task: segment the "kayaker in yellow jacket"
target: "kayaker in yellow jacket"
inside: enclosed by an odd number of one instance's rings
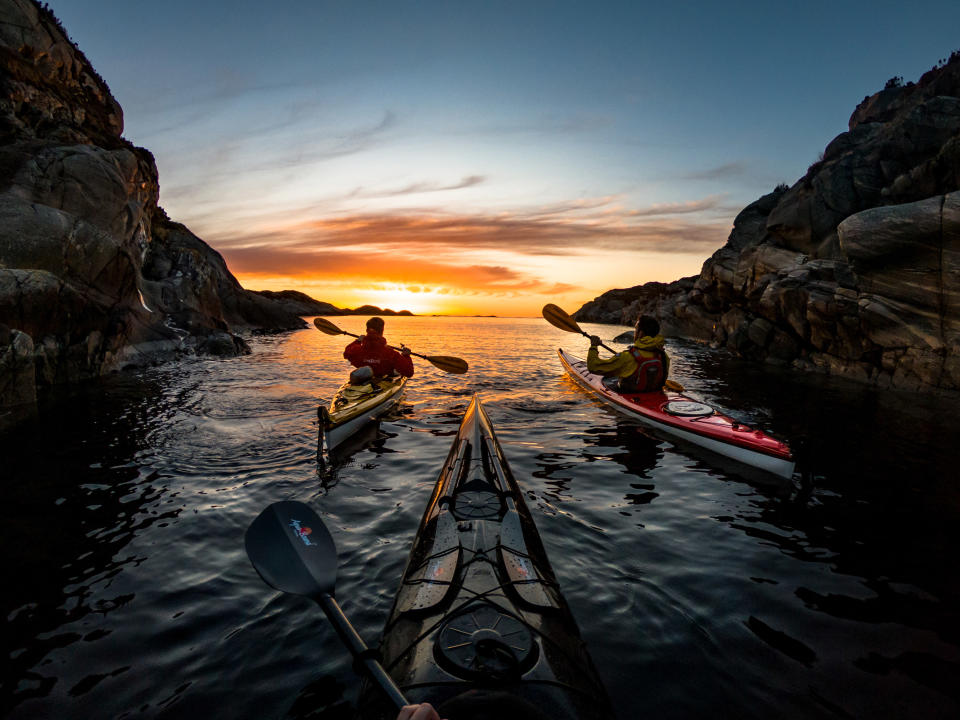
[[[608,378],[617,378],[615,389],[622,393],[655,392],[662,389],[669,372],[669,359],[664,349],[664,339],[660,332],[659,322],[653,317],[644,315],[639,318],[635,329],[633,346],[611,358],[601,359],[597,350],[602,341],[595,335],[590,337],[591,346],[587,356],[588,370]]]

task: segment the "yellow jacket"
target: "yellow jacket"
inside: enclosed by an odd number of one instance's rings
[[[604,359],[599,358],[598,347],[594,346],[588,350],[587,361],[588,371],[608,377],[629,377],[637,371],[637,363],[628,349],[610,358]],[[664,339],[661,334],[654,337],[644,336],[635,341],[633,345],[641,351],[641,355],[647,357],[654,357],[654,349],[664,350]],[[664,352],[664,378],[669,374],[669,359]]]

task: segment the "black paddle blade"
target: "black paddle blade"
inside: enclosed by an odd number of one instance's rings
[[[260,576],[268,585],[283,592],[305,596],[316,600],[324,594],[333,594],[336,579],[337,559],[335,544],[323,522],[309,506],[295,501],[283,501],[268,505],[252,523],[245,533],[245,546],[249,559]]]

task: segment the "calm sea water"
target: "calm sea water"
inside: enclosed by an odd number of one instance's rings
[[[534,319],[392,318],[387,321],[387,338],[424,354],[458,355],[472,364],[468,376],[446,375],[420,360],[400,411],[336,465],[321,472],[316,463],[316,407],[334,392],[349,368],[341,353],[346,341],[310,330],[253,339],[253,355],[229,360],[192,359],[83,386],[45,401],[39,421],[0,438],[4,633],[2,715],[14,718],[349,718],[360,682],[319,608],[268,589],[251,569],[243,549],[243,531],[264,505],[283,498],[309,502],[326,521],[340,550],[337,597],[363,637],[375,645],[391,605],[415,530],[464,408],[479,392],[529,504],[555,570],[620,718],[773,717],[954,718],[960,716],[960,479],[957,399],[937,401],[743,364],[695,344],[670,342],[676,380],[734,416],[808,448],[815,484],[762,480],[666,440],[594,403],[565,378],[554,351],[558,345],[585,354],[585,341]],[[344,329],[361,332],[364,318],[333,318]],[[584,326],[609,340],[625,328]]]

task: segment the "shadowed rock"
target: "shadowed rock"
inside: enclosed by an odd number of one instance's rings
[[[0,429],[31,410],[38,388],[93,377],[129,366],[148,364],[184,351],[231,355],[248,351],[245,341],[233,333],[238,330],[281,330],[306,326],[303,320],[270,299],[242,289],[219,255],[182,225],[171,222],[157,205],[159,184],[153,155],[123,139],[123,112],[105,84],[47,8],[29,0],[0,0],[0,329]]]
[[[574,313],[577,320],[632,324],[640,313],[656,314],[667,334],[682,335],[728,348],[743,357],[838,374],[879,385],[918,390],[960,390],[960,216],[960,53],[954,53],[947,63],[926,73],[917,83],[893,84],[862,102],[850,117],[849,129],[830,142],[820,158],[793,187],[782,186],[748,206],[736,218],[727,243],[705,262],[699,276],[664,285],[660,282],[606,293]]]

